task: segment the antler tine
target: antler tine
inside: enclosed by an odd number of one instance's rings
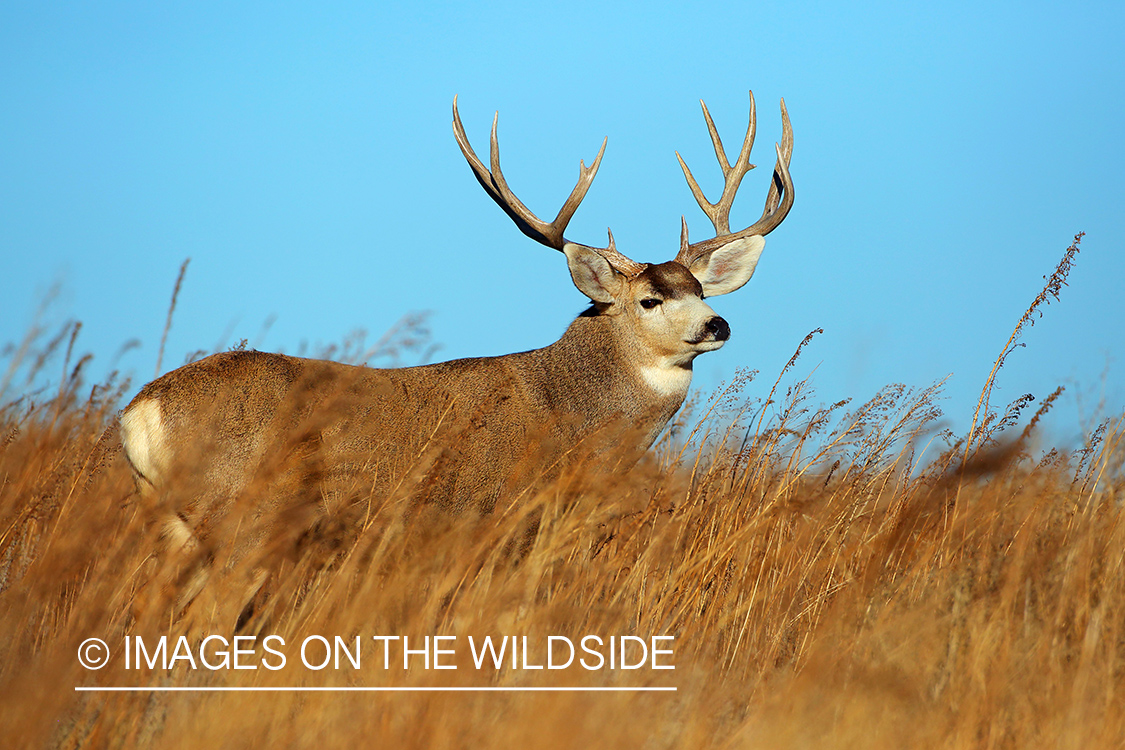
[[[597,252],[614,268],[619,272],[629,277],[635,277],[645,270],[648,264],[636,262],[617,251],[611,229],[607,228],[608,238],[608,248],[591,248]]]
[[[453,126],[455,137],[462,152],[479,182],[489,196],[499,205],[525,235],[542,244],[561,250],[566,242],[563,236],[566,227],[590,187],[599,167],[608,139],[604,140],[596,159],[588,169],[581,160],[579,180],[552,223],[543,222],[529,210],[510,189],[501,171],[497,133],[498,113],[494,116],[490,140],[490,169],[479,159],[470,145],[458,112],[456,95],[453,102]]]
[[[718,132],[704,100],[700,99],[700,103],[705,119],[706,124],[712,141],[716,156],[725,177],[730,173],[730,166]]]
[[[719,135],[705,102],[700,102],[716,156],[724,176],[724,188],[720,199],[715,203],[711,203],[707,200],[690,170],[677,151],[676,155],[693,195],[700,207],[710,219],[718,236],[729,234],[729,213],[741,181],[747,172],[755,167],[748,160],[754,142],[756,125],[756,115],[755,104],[752,92],[750,92],[750,107],[747,132],[734,167],[730,165]]]
[[[562,245],[550,230],[550,226],[536,217],[509,189],[499,169],[499,157],[496,133],[498,113],[494,116],[490,146],[490,159],[493,168],[491,172],[476,155],[467,138],[460,118],[455,94],[453,105],[453,126],[455,137],[462,152],[479,182],[486,192],[507,214],[524,234],[542,244],[561,249]]]
[[[589,168],[585,167],[584,160],[580,160],[580,175],[577,183],[564,204],[560,209],[552,225],[560,225],[559,232],[560,236],[567,225],[588,191],[598,170],[608,142],[608,137],[605,137],[596,158]]]
[[[760,222],[778,208],[783,189],[791,206],[792,200],[792,187],[791,180],[787,187],[783,181],[776,166],[774,175]],[[786,168],[791,160],[793,146],[793,135],[787,109],[782,97],[781,104],[783,134],[778,156],[778,167],[783,161]],[[767,230],[771,230],[779,224],[780,219]],[[787,168],[783,173],[788,176]],[[784,214],[780,217],[784,219]]]
[[[778,226],[784,219],[793,205],[794,187],[788,168],[793,149],[793,134],[785,103],[781,100],[783,132],[781,144],[776,146],[777,160],[762,216],[757,222],[743,230],[731,233],[729,229],[729,211],[742,176],[754,166],[748,164],[749,150],[754,138],[754,103],[751,93],[751,119],[744,145],[738,161],[730,170],[722,198],[717,204],[704,203],[701,192],[681,158],[680,162],[695,197],[715,225],[716,237],[691,244],[687,243],[686,222],[683,226],[681,237],[681,249],[677,257],[678,261],[690,267],[692,262],[733,240],[754,235],[766,235]],[[722,220],[721,224],[714,219],[717,213]]]

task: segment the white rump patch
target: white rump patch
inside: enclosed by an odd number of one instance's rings
[[[190,552],[196,547],[196,539],[190,527],[178,515],[170,515],[165,521],[162,530],[162,538],[169,549]]]
[[[120,427],[124,449],[133,468],[144,480],[154,487],[160,486],[162,469],[168,466],[170,457],[159,402],[155,400],[145,400],[128,407],[120,419]]]

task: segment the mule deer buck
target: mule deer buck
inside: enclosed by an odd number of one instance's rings
[[[706,105],[702,110],[726,183],[718,202],[709,203],[685,162],[677,155],[692,193],[713,224],[717,236],[691,244],[683,219],[678,253],[673,261],[650,265],[633,261],[616,250],[611,232],[605,248],[576,243],[564,238],[566,227],[590,187],[604,154],[605,141],[590,168],[581,161],[579,180],[553,221],[544,223],[515,196],[501,172],[495,117],[492,124],[489,165],[482,162],[468,143],[454,97],[452,130],[480,185],[529,238],[564,253],[574,285],[592,301],[556,342],[537,350],[398,369],[379,369],[251,351],[222,352],[179,368],[146,385],[123,412],[119,422],[125,452],[142,494],[162,496],[182,479],[190,479],[192,497],[173,511],[171,535],[183,541],[204,536],[217,508],[231,504],[253,481],[269,482],[271,499],[306,486],[341,495],[350,487],[387,492],[412,471],[425,473],[425,501],[489,512],[498,499],[571,454],[625,442],[646,449],[681,405],[688,391],[695,356],[721,348],[731,333],[728,324],[703,300],[737,290],[751,278],[768,234],[782,222],[793,204],[793,186],[788,169],[793,143],[788,115],[781,101],[783,136],[761,219],[738,232],[729,228],[729,212],[742,179],[749,172],[756,117],[751,92],[748,129],[735,164],[730,164]]]

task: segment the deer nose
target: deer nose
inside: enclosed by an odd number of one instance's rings
[[[722,317],[716,316],[708,320],[705,325],[707,332],[713,334],[716,341],[725,341],[729,339],[730,335],[730,329],[728,323]]]

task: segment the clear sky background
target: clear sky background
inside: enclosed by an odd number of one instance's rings
[[[506,353],[550,344],[586,302],[569,280],[563,255],[527,240],[479,188],[455,144],[449,123],[454,93],[477,153],[485,153],[492,112],[499,109],[504,171],[516,193],[540,216],[551,218],[606,135],[610,141],[599,175],[567,234],[578,242],[601,244],[610,225],[623,253],[657,263],[675,255],[681,213],[698,240],[712,233],[686,186],[673,153],[679,149],[713,199],[722,185],[697,101],[705,98],[734,159],[745,127],[749,88],[758,101],[759,137],[731,222],[745,227],[760,214],[780,133],[779,98],[784,96],[793,122],[796,206],[768,242],[754,279],[740,291],[712,302],[734,331],[726,348],[696,360],[696,385],[710,388],[742,366],[762,371],[749,394],[762,396],[806,333],[825,328],[799,361],[797,375],[813,372],[819,400],[866,399],[887,382],[925,387],[951,373],[944,404],[952,428],[966,430],[982,384],[1009,334],[1078,230],[1088,232],[1069,285],[999,375],[996,402],[1069,388],[1052,428],[1064,444],[1100,411],[1121,412],[1125,261],[1125,3],[822,3],[491,3],[31,3],[8,0],[0,11],[0,343],[19,341],[51,285],[62,286],[46,321],[82,320],[78,350],[94,353],[90,375],[103,377],[124,341],[142,341],[119,361],[139,386],[152,375],[174,279],[183,258],[192,257],[163,362],[167,371],[197,349],[228,348],[244,337],[259,349],[288,351],[340,341],[358,327],[379,335],[407,311],[429,310],[439,359]]]

